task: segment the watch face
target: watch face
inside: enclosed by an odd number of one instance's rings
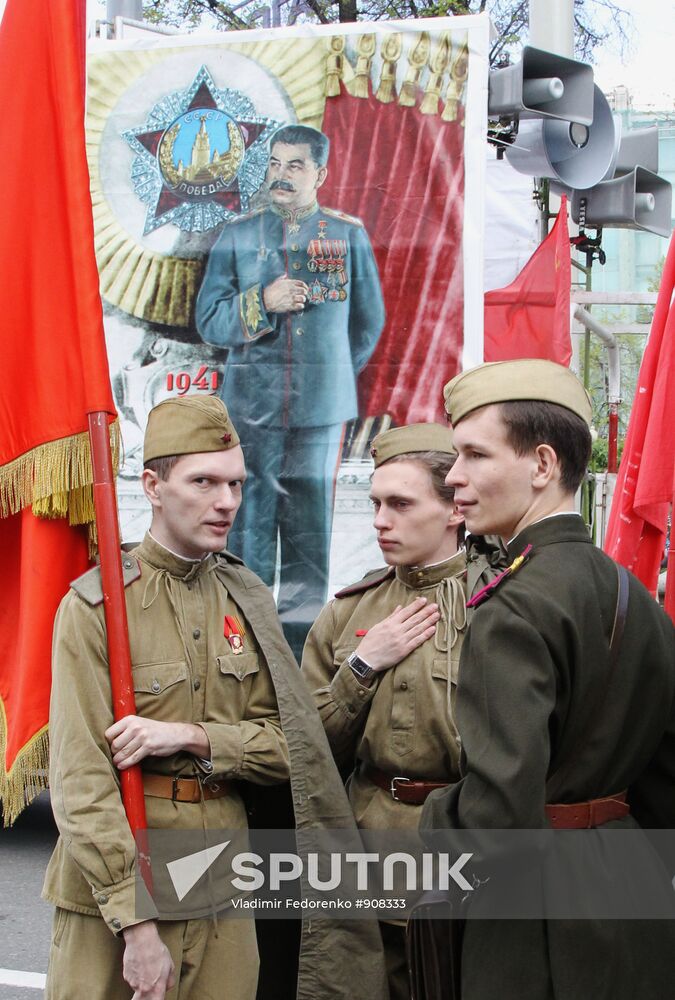
[[[373,669],[355,653],[352,653],[348,658],[348,663],[351,669],[360,677],[369,677],[374,673]]]

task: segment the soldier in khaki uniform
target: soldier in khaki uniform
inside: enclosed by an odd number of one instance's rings
[[[245,782],[266,786],[291,779],[297,827],[324,821],[339,827],[353,821],[321,725],[282,635],[270,591],[238,560],[221,551],[241,501],[246,473],[237,435],[221,400],[194,396],[163,402],[150,413],[145,440],[143,486],[153,510],[152,527],[141,544],[122,558],[137,714],[113,722],[100,574],[96,569],[77,580],[61,604],[55,625],[51,717],[52,762],[50,775],[53,808],[61,835],[46,874],[44,895],[56,908],[46,996],[51,1000],[211,1000],[254,1000],[259,973],[254,922],[245,919],[161,921],[137,917],[137,894],[145,890],[135,866],[134,843],[122,808],[118,771],[141,763],[150,829],[246,829],[247,817],[240,790]],[[298,997],[334,996],[333,983],[351,971],[321,964],[312,949],[325,953],[327,936],[338,940],[360,970],[350,986],[355,996],[382,996],[385,978],[379,965],[377,928],[335,926],[326,920],[311,937],[299,974]],[[368,941],[363,949],[355,938],[357,929]],[[313,797],[305,791],[308,781],[318,786]],[[153,911],[148,897],[143,913]]]
[[[376,437],[372,445],[375,465],[371,488],[378,541],[388,568],[368,574],[361,582],[342,591],[324,609],[309,633],[302,661],[303,674],[311,689],[337,761],[352,770],[348,795],[359,827],[370,829],[417,829],[422,805],[430,791],[458,779],[459,740],[454,721],[454,699],[460,650],[466,623],[467,556],[460,544],[464,521],[455,508],[453,493],[443,482],[455,456],[450,430],[437,424],[415,424],[390,430]],[[392,1000],[403,1000],[410,995],[405,959],[405,934],[402,922],[381,923]],[[474,548],[471,566],[471,588],[483,584],[495,573],[485,552],[497,563],[500,549],[485,545],[482,554]]]

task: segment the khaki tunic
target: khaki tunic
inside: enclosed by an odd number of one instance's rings
[[[125,566],[140,566],[140,575],[125,588],[137,712],[164,721],[191,721],[202,726],[210,739],[212,774],[263,785],[285,781],[289,773],[297,830],[324,825],[349,828],[353,821],[317,716],[280,629],[272,596],[260,580],[229,554],[209,556],[198,564],[179,558],[148,537],[124,561]],[[52,758],[50,775],[53,807],[61,835],[46,874],[43,896],[61,909],[102,917],[114,934],[135,921],[136,891],[145,892],[136,870],[134,845],[122,807],[118,775],[103,733],[113,722],[104,617],[97,574],[86,574],[63,600],[55,625],[51,719]],[[382,998],[385,990],[382,954],[376,924],[328,919],[304,927],[297,996],[303,1000],[343,996],[345,983],[353,997]],[[247,816],[240,796],[236,793],[194,805],[146,796],[148,826],[158,828],[245,828]],[[211,771],[187,752],[164,758],[146,758],[141,766],[150,771],[183,776]],[[236,615],[244,627],[244,654],[235,655],[223,633],[224,615]],[[328,941],[335,942],[335,958],[328,951]]]
[[[133,554],[140,562],[141,577],[125,589],[137,714],[164,722],[179,721],[201,724],[210,739],[213,774],[263,784],[284,781],[289,773],[287,745],[281,729],[272,680],[245,618],[215,577],[216,558],[195,562],[178,558],[148,536]],[[54,673],[50,716],[52,753],[50,779],[54,812],[61,834],[45,876],[44,897],[55,905],[85,914],[102,915],[114,933],[136,921],[135,847],[118,793],[119,780],[104,733],[113,722],[103,606],[91,606],[72,589],[59,607],[54,636]],[[248,826],[242,797],[235,791],[223,797],[193,804],[145,796],[149,828],[202,828],[239,829]],[[201,772],[192,753],[181,753],[168,757],[143,759],[143,771],[191,777]],[[225,614],[238,615],[245,628],[244,653],[235,656],[222,630]]]
[[[463,551],[439,565],[422,568],[399,567],[384,574],[380,571],[369,588],[367,578],[355,594],[334,600],[325,607],[308,635],[301,669],[311,689],[334,754],[341,764],[355,767],[347,789],[358,825],[367,829],[416,828],[421,807],[394,801],[389,793],[372,783],[362,771],[367,764],[391,775],[447,782],[458,780],[459,740],[454,721],[454,695],[457,682],[459,655],[466,623],[465,590],[466,557]],[[395,666],[378,674],[369,688],[359,682],[347,663],[347,657],[361,643],[357,631],[365,631],[391,614],[398,605],[406,606],[421,596],[438,603],[442,614],[434,635]]]

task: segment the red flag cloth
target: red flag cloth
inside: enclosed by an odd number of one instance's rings
[[[491,362],[527,358],[543,358],[568,366],[571,359],[570,314],[571,260],[567,218],[567,199],[563,196],[559,213],[552,229],[513,282],[504,288],[486,292],[484,299],[484,361]]]
[[[443,419],[442,390],[444,383],[459,371],[463,340],[463,312],[464,308],[462,246],[464,179],[464,133],[461,104],[456,121],[444,121],[439,114],[423,114],[419,106],[424,94],[420,91],[415,108],[379,101],[370,90],[367,98],[351,96],[341,83],[341,95],[327,98],[322,128],[331,141],[330,170],[319,195],[322,203],[360,218],[368,232],[378,264],[387,319],[377,347],[359,379],[360,410],[363,417],[389,413],[396,424]]]
[[[0,530],[6,567],[0,585],[0,791],[5,821],[11,821],[45,781],[51,638],[54,611],[69,582],[88,565],[87,531],[69,528],[65,521],[39,521],[36,512],[52,516],[68,513],[71,522],[93,522],[87,412],[115,412],[107,367],[96,263],[84,130],[85,2],[81,0],[8,0],[0,28],[0,88],[4,108],[0,121],[0,185],[4,201],[0,217],[0,250],[3,280],[0,286],[0,349],[4,375],[0,406]]]
[[[675,287],[675,237],[673,235],[666,260],[649,337],[641,365],[605,539],[605,552],[632,571],[651,592],[656,592],[659,569],[666,541],[668,514],[675,502],[675,436],[673,432],[673,386],[675,382],[675,305],[672,300]],[[669,567],[665,607],[675,622],[675,563],[671,528]]]

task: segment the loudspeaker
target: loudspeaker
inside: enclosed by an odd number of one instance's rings
[[[614,121],[608,102],[598,87],[594,85],[592,125],[548,119],[521,122],[515,142],[505,148],[506,157],[513,168],[526,175],[550,178],[567,188],[589,188],[600,182],[611,169],[616,150],[616,135]]]
[[[571,212],[574,222],[595,228],[606,227],[636,229],[654,233],[666,237],[670,236],[671,226],[672,189],[670,183],[653,172],[637,165],[629,173],[597,184],[589,190],[576,190],[571,193]],[[582,210],[582,199],[585,199],[585,218]]]
[[[658,126],[652,126],[633,130],[620,134],[620,139],[615,166],[612,176],[619,176],[631,172],[634,168],[639,166],[655,174],[658,173]]]
[[[594,119],[593,69],[590,65],[526,45],[523,50],[521,63],[490,72],[489,79],[488,113],[490,117],[550,118],[590,125]]]

